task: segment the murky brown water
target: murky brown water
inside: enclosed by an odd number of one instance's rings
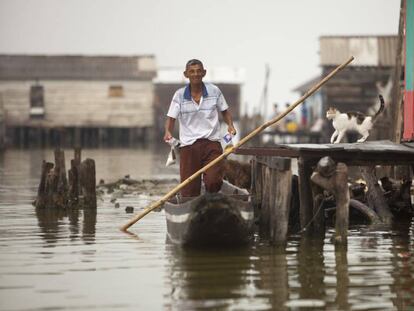
[[[259,242],[247,248],[232,250],[183,250],[165,243],[165,222],[163,212],[150,214],[130,229],[135,234],[127,235],[117,229],[132,216],[124,211],[125,205],[134,205],[136,213],[155,197],[143,194],[119,198],[121,208],[115,208],[106,196],[98,204],[97,213],[82,210],[70,212],[36,211],[31,205],[39,181],[41,160],[52,160],[52,151],[8,151],[0,155],[0,310],[263,310],[414,310],[414,224],[410,222],[389,228],[355,227],[350,231],[348,250],[336,249],[330,241],[331,231],[322,242],[295,235],[291,237],[286,248],[281,250]],[[90,157],[96,160],[98,179],[114,180],[129,173],[132,178],[175,177],[178,170],[163,167],[166,154],[157,150],[84,150],[83,158]]]

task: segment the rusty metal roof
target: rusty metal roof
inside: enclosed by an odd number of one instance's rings
[[[322,66],[338,65],[342,63],[352,55],[356,58],[349,66],[394,66],[396,61],[396,54],[398,42],[398,35],[384,35],[382,36],[322,36],[319,38],[320,42],[320,62]]]
[[[131,80],[150,80],[156,76],[156,72],[155,57],[151,55],[141,56],[92,56],[70,55],[55,55],[51,56],[43,55],[0,55],[0,80],[34,80],[38,79],[65,80]]]

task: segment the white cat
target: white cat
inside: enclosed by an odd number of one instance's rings
[[[335,144],[340,142],[345,134],[347,130],[354,130],[360,133],[362,137],[356,141],[359,142],[363,142],[369,137],[369,132],[373,126],[375,120],[378,116],[384,109],[384,100],[382,96],[383,95],[379,95],[380,103],[380,108],[374,116],[367,116],[362,113],[358,112],[354,112],[342,113],[338,110],[332,107],[327,110],[326,115],[327,119],[334,121],[332,123],[335,130],[331,137],[330,142]]]

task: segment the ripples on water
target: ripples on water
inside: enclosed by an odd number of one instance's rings
[[[331,231],[327,232],[324,242],[296,235],[291,236],[286,249],[277,249],[257,240],[251,247],[232,250],[185,250],[166,243],[164,212],[152,213],[132,227],[130,236],[117,229],[133,215],[124,212],[125,205],[133,205],[137,213],[155,198],[144,194],[119,198],[120,208],[115,208],[108,195],[98,202],[98,212],[83,210],[61,211],[37,210],[31,206],[40,176],[40,164],[43,159],[51,160],[52,151],[8,151],[0,156],[0,310],[260,310],[414,310],[413,224],[409,222],[388,228],[355,227],[350,230],[347,250],[336,248],[330,241]],[[176,176],[177,170],[162,168],[164,156],[148,150],[112,150],[86,150],[82,156],[94,158],[97,163],[97,178],[112,180],[130,173],[132,178],[148,178],[157,176],[161,173],[166,177]]]

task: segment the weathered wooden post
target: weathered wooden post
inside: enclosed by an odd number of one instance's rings
[[[270,196],[271,186],[270,179],[271,173],[269,167],[262,162],[261,170],[262,188],[261,198],[260,221],[260,233],[269,238],[270,228]]]
[[[71,162],[71,168],[68,172],[69,182],[66,176],[64,151],[56,149],[54,153],[55,159],[55,164],[43,161],[42,168],[42,173],[40,183],[38,189],[38,194],[37,198],[33,204],[38,208],[66,208],[69,204],[73,207],[79,203],[79,196],[82,195],[83,201],[83,206],[91,208],[96,208],[96,181],[95,162],[91,159],[87,159],[81,163],[81,148],[75,148],[74,158]]]
[[[49,208],[52,207],[56,207],[55,202],[56,202],[57,182],[57,178],[58,180],[56,173],[54,169],[50,169],[46,177],[45,189],[46,193],[46,200],[44,208],[45,207]]]
[[[80,179],[80,175],[81,153],[81,148],[77,146],[74,150],[74,159],[71,160],[71,168],[68,172],[69,182],[69,199],[72,205],[78,203],[79,196],[81,192]]]
[[[349,210],[350,196],[348,186],[348,167],[343,163],[334,164],[336,163],[329,157],[324,157],[319,162],[316,170],[311,177],[312,182],[329,191],[335,196],[337,206],[336,209],[336,215],[335,234],[334,241],[339,244],[347,244],[347,234],[349,219]]]
[[[291,186],[291,199],[289,215],[289,231],[292,232],[298,232],[301,230],[300,221],[300,206],[299,185],[299,179],[297,175],[292,175]]]
[[[313,208],[310,208],[313,204],[311,184],[310,179],[312,172],[312,168],[311,164],[313,164],[308,160],[301,157],[298,160],[299,189],[300,205],[300,223],[302,231],[309,224],[312,219]]]
[[[289,158],[271,158],[272,162],[269,163],[273,166],[271,178],[271,183],[273,190],[270,197],[271,202],[270,225],[270,238],[272,243],[276,245],[285,244],[287,239],[287,235],[289,222],[289,215],[291,199],[291,184],[292,180],[291,161]]]
[[[312,233],[322,236],[326,235],[325,234],[325,217],[323,207],[324,198],[323,189],[318,185],[314,183],[311,184],[311,185],[313,201],[313,221],[312,225],[310,225],[312,229],[311,228]]]
[[[285,243],[287,238],[290,205],[291,201],[291,188],[292,176],[290,166],[291,162],[289,158],[275,157],[257,157],[256,161],[261,164],[262,170],[261,174],[263,187],[261,189],[260,230],[264,235],[269,237],[272,244],[279,245]]]
[[[96,197],[96,182],[95,161],[88,158],[81,163],[80,168],[80,179],[83,198],[83,203],[85,207],[90,208],[97,208]]]
[[[49,162],[47,162],[43,160],[42,166],[42,170],[40,183],[38,188],[37,197],[34,204],[37,208],[42,208],[46,206],[47,205],[48,197],[48,190],[46,186],[47,182],[47,177],[51,169],[53,169],[54,165],[53,163]]]
[[[64,150],[59,149],[54,150],[55,162],[55,174],[57,178],[57,185],[55,194],[54,199],[54,205],[58,207],[65,207],[68,201],[68,183],[66,175]]]
[[[366,195],[368,204],[372,209],[376,211],[378,215],[381,219],[383,223],[387,223],[388,224],[392,222],[393,216],[387,203],[383,195],[383,193],[378,183],[378,181],[375,175],[375,169],[374,165],[369,167],[364,167],[360,168],[363,177],[366,182],[368,190]]]
[[[254,211],[255,217],[259,217],[261,208],[262,200],[262,190],[263,186],[262,175],[262,167],[263,165],[257,161],[257,157],[253,157],[251,169],[252,170],[251,177],[252,186],[251,187],[251,192],[253,196],[254,200]]]
[[[79,184],[79,174],[78,167],[74,159],[72,159],[71,162],[71,168],[68,172],[69,186],[69,200],[72,205],[74,205],[78,202],[79,190],[80,189]]]

